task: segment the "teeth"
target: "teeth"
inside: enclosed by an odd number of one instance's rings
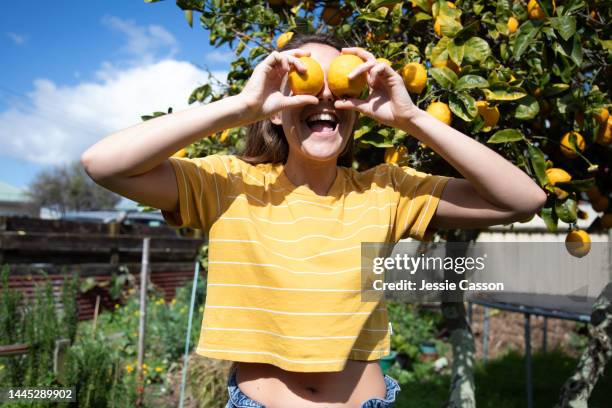
[[[330,113],[318,113],[310,115],[307,119],[307,122],[320,121],[329,121],[335,123],[337,122],[337,117],[334,115]]]

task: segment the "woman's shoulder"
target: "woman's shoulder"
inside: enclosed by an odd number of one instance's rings
[[[360,170],[352,168],[344,167],[344,171],[348,180],[352,185],[366,189],[372,188],[375,184],[383,188],[387,186],[392,187],[395,178],[395,174],[397,166],[386,163],[381,163],[367,169]]]

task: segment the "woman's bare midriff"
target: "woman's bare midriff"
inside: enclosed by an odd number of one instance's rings
[[[266,406],[266,408],[294,407],[298,408],[333,407],[359,408],[364,401],[373,398],[384,398],[386,394],[386,388],[383,375],[378,361],[366,361],[348,360],[344,370],[339,372],[325,372],[307,373],[286,371],[270,364],[236,362],[236,381],[240,390],[250,398]]]

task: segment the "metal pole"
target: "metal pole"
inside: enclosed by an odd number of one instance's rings
[[[147,289],[147,282],[149,259],[150,236],[143,239],[143,246],[140,281],[140,300],[139,323],[139,333],[137,355],[137,395],[136,406],[142,406],[144,390],[144,384],[142,372],[142,367],[144,359],[145,332]]]
[[[530,334],[530,314],[525,312],[524,317],[525,317],[524,322],[525,359],[526,379],[527,406],[529,408],[533,408],[533,401],[532,378],[531,351]]]
[[[195,304],[195,298],[200,266],[199,260],[196,261],[194,276],[193,280],[191,297],[188,321],[188,326],[187,330],[185,343],[184,362],[182,373],[182,378],[181,382],[180,395],[179,408],[183,408],[186,379],[188,368],[188,363],[190,340],[192,324],[192,320]]]
[[[544,316],[543,318],[542,337],[542,352],[545,353],[546,353],[547,349],[547,323],[548,317]]]
[[[484,310],[483,336],[482,342],[483,346],[483,362],[487,363],[488,357],[489,335],[489,308],[485,307]]]

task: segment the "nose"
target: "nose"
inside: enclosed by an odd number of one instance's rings
[[[325,72],[324,79],[324,85],[323,87],[317,96],[320,101],[332,102],[333,103],[336,98],[335,97],[331,91],[328,84],[327,76],[327,72]]]

